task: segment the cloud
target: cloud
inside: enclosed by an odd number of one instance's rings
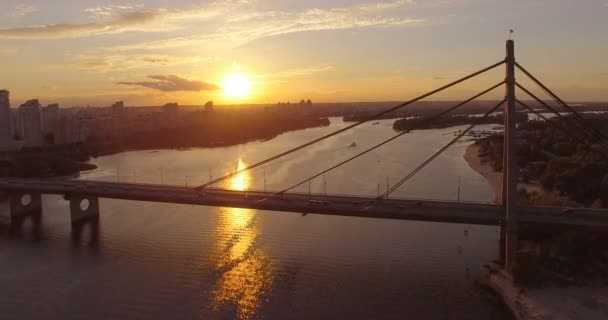
[[[59,24],[7,29],[0,29],[0,38],[17,39],[71,38],[88,36],[100,34],[117,33],[133,30],[145,30],[137,27],[148,23],[166,14],[165,9],[156,9],[141,12],[137,12],[124,15],[118,18],[106,21],[81,24]]]
[[[147,77],[158,81],[129,82],[118,82],[118,84],[123,85],[141,86],[158,90],[167,92],[184,91],[207,91],[220,89],[220,87],[215,84],[201,81],[187,79],[174,75],[157,75]]]
[[[314,8],[295,13],[289,12],[274,12],[263,14],[247,14],[232,18],[238,21],[249,21],[250,25],[231,25],[226,30],[225,35],[234,37],[239,36],[249,40],[283,34],[306,31],[337,30],[375,26],[389,27],[423,22],[423,20],[383,15],[384,12],[410,4],[412,1],[399,0],[395,1],[366,3],[352,6],[323,9]]]
[[[185,64],[194,64],[220,61],[220,57],[210,56],[206,57],[202,56],[175,56],[147,54],[105,54],[91,53],[89,54],[83,54],[68,56],[67,58],[70,62],[68,65],[84,70],[102,73],[114,71],[123,71],[133,69],[148,67],[151,65],[171,66]],[[63,63],[60,67],[65,67]]]
[[[12,18],[21,18],[27,16],[31,14],[39,11],[38,7],[34,5],[24,4],[20,4],[10,9],[6,16],[8,16]]]
[[[209,6],[200,6],[182,9],[171,10],[163,8],[155,8],[135,11],[144,7],[140,5],[103,6],[85,9],[85,12],[92,14],[97,21],[85,23],[70,23],[0,29],[0,38],[11,39],[52,39],[75,38],[106,34],[113,34],[131,31],[156,32],[165,32],[180,29],[180,22],[194,19],[198,21],[217,16],[226,11],[231,7],[212,3],[213,7]]]
[[[104,5],[95,7],[87,8],[83,12],[88,13],[94,17],[99,19],[104,18],[112,17],[129,12],[133,12],[140,9],[144,8],[145,4],[125,4],[121,5]]]
[[[0,46],[0,54],[14,54],[18,52],[19,50],[16,48],[12,47]]]
[[[170,60],[167,58],[160,58],[150,57],[146,57],[142,59],[143,61],[155,64],[160,64],[164,65],[169,64]]]
[[[242,44],[259,39],[285,34],[308,31],[341,30],[370,27],[390,27],[426,24],[427,20],[389,15],[385,13],[412,3],[414,1],[398,0],[394,1],[367,3],[351,6],[322,9],[314,8],[298,12],[278,11],[258,11],[232,14],[227,16],[221,26],[214,32],[202,34],[113,47],[111,50],[123,51],[134,50],[150,50],[202,45],[224,41]]]
[[[257,78],[261,79],[264,82],[269,83],[284,82],[286,79],[296,77],[307,76],[319,73],[328,72],[333,70],[336,68],[332,65],[321,65],[319,66],[307,67],[303,68],[283,70],[278,72],[258,75]]]
[[[265,37],[289,33],[306,31],[337,30],[375,26],[389,27],[423,23],[425,20],[386,15],[389,11],[414,3],[410,0],[399,0],[379,2],[369,2],[356,5],[323,9],[315,8],[297,12],[285,11],[252,11],[249,0],[219,0],[205,5],[170,10],[162,8],[146,9],[140,4],[115,5],[99,6],[85,9],[85,13],[91,14],[96,21],[85,23],[67,23],[4,29],[0,29],[0,38],[21,39],[45,39],[72,38],[135,31],[155,32],[177,30],[189,23],[199,23],[206,19],[214,19],[215,29],[195,36],[166,40],[171,43],[152,43],[148,46],[180,46],[192,41],[204,42],[218,40],[246,42]]]

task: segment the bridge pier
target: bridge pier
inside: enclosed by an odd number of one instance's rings
[[[40,193],[16,192],[9,192],[9,200],[10,214],[11,220],[21,220],[28,216],[34,216],[42,214],[42,199]]]
[[[504,220],[500,222],[499,229],[499,244],[498,242],[499,248],[499,262],[504,266],[506,262],[506,223]]]
[[[505,269],[510,275],[517,271],[518,224],[518,196],[517,192],[518,176],[518,171],[516,155],[516,145],[515,141],[516,135],[516,110],[515,105],[516,101],[515,90],[515,61],[514,40],[508,40],[506,46],[506,55],[505,64],[506,68],[505,89],[505,93],[506,103],[504,111],[504,142],[502,203],[505,209],[505,215],[506,221],[504,227],[504,237],[505,241],[504,254],[505,258],[504,263]]]
[[[89,221],[94,221],[98,220],[99,216],[99,200],[97,196],[70,195],[69,199],[70,205],[70,213],[72,225],[80,224]]]

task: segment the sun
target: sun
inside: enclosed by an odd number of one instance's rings
[[[250,92],[251,88],[251,83],[244,75],[240,74],[231,74],[224,79],[223,86],[224,92],[227,97],[236,98],[240,98],[248,96]]]

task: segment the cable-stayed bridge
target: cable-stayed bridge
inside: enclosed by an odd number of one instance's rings
[[[506,270],[512,270],[516,255],[518,228],[520,224],[545,224],[584,227],[608,227],[608,210],[552,207],[527,207],[519,205],[517,190],[518,174],[515,139],[517,128],[515,121],[516,103],[571,136],[594,152],[608,159],[608,138],[601,132],[585,124],[583,117],[528,71],[515,61],[514,41],[508,40],[506,58],[496,63],[427,93],[318,138],[194,188],[178,186],[92,181],[72,181],[29,179],[0,179],[0,190],[8,193],[12,219],[18,221],[24,217],[42,213],[41,194],[57,194],[66,196],[70,203],[70,210],[73,224],[99,218],[99,199],[104,198],[256,209],[273,211],[322,214],[361,217],[497,225],[501,225],[501,243]],[[447,144],[413,170],[407,173],[385,192],[374,197],[297,193],[292,190],[389,143],[417,128],[406,130],[345,160],[331,164],[310,177],[278,192],[217,190],[213,186],[265,165],[400,109],[504,65],[506,73],[505,79],[483,91],[447,109],[425,118],[422,125],[430,124],[435,120],[499,88],[505,88],[505,99],[496,104]],[[504,113],[503,185],[500,204],[390,198],[391,194],[398,189],[489,116],[500,110]],[[515,76],[516,68],[554,99],[561,106],[562,113],[516,81]],[[516,88],[556,115],[560,122],[549,119],[516,97]],[[564,109],[572,115],[567,117],[562,114]]]

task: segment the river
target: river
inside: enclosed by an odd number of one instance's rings
[[[204,207],[101,199],[101,224],[83,230],[77,238],[72,236],[67,202],[61,196],[43,196],[43,219],[39,228],[27,222],[20,231],[10,232],[6,222],[0,222],[0,319],[419,319],[510,319],[505,311],[474,284],[485,272],[483,265],[497,258],[498,229],[494,227],[281,213],[229,208]],[[199,185],[215,177],[231,172],[346,125],[333,118],[331,126],[285,133],[273,139],[222,148],[125,152],[91,160],[100,168],[82,175],[81,179]],[[340,194],[375,195],[402,177],[452,139],[455,128],[414,131],[356,161],[300,187],[295,191]],[[239,190],[254,189],[280,190],[395,134],[391,120],[362,126],[297,153],[276,163],[226,181],[224,187]],[[468,166],[462,157],[469,142],[456,144],[395,193],[393,197],[483,201],[491,201],[495,194],[487,181]],[[5,217],[9,214],[4,203],[0,215]]]

